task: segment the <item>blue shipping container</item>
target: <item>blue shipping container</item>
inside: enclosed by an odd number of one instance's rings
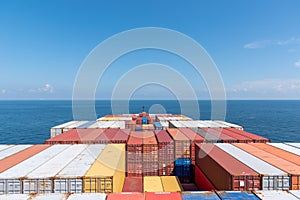
[[[257,196],[250,192],[234,191],[219,191],[217,192],[219,196],[222,200],[231,200],[238,199],[255,200],[259,200],[259,198]]]
[[[160,122],[154,122],[153,125],[154,123],[155,130],[163,130],[163,128]]]
[[[143,117],[142,120],[142,124],[148,124],[148,118],[147,117]]]
[[[220,200],[220,199],[217,194],[216,194],[213,192],[208,191],[204,191],[202,192],[193,192],[183,193],[182,195],[182,199],[185,200],[196,200],[200,199],[215,200]]]
[[[186,166],[180,165],[182,166],[176,166],[176,164],[174,170],[175,176],[182,177],[190,177],[191,175],[191,168],[190,166]]]
[[[175,166],[190,166],[191,164],[191,163],[190,159],[186,158],[179,158],[175,160]]]

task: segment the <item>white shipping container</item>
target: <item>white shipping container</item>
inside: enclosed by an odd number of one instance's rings
[[[1,152],[1,151],[12,147],[15,145],[0,145],[0,154]]]
[[[214,120],[214,122],[223,124],[231,128],[235,128],[239,130],[244,130],[244,128],[242,126],[235,124],[223,121],[219,120]]]
[[[68,121],[70,122],[66,122],[66,123],[55,126],[50,129],[50,136],[51,138],[56,136],[57,135],[61,134],[62,132],[63,134],[63,128],[64,128],[73,124],[77,123],[79,121]]]
[[[283,143],[269,143],[267,144],[275,147],[286,151],[297,155],[300,156],[300,149]]]
[[[79,121],[75,123],[70,125],[63,128],[63,132],[70,131],[68,130],[74,129],[88,122],[89,121]]]
[[[29,200],[30,198],[30,196],[26,194],[6,194],[4,195],[0,195],[0,200]]]
[[[9,148],[7,148],[1,151],[0,154],[0,160],[1,160],[7,157],[19,152],[28,148],[32,146],[33,145],[16,145],[14,146],[13,146]]]
[[[208,128],[208,124],[204,121],[202,120],[198,120],[197,122],[197,126],[200,128]]]
[[[261,184],[263,190],[286,190],[290,189],[290,178],[287,173],[252,155],[230,144],[223,143],[214,144],[216,145],[216,146],[232,156],[246,165],[251,168],[262,176]]]
[[[91,125],[95,123],[97,121],[89,121],[75,128],[82,129],[87,128]]]
[[[300,199],[300,190],[290,190],[289,193],[293,194],[293,195],[299,199]]]
[[[183,124],[178,121],[169,121],[169,127],[172,128],[181,128],[185,127]]]
[[[165,129],[169,128],[169,122],[167,121],[160,121],[161,124],[163,128],[163,130],[167,130]]]
[[[284,143],[294,147],[299,148],[300,148],[300,143]]]
[[[253,191],[255,195],[256,195],[260,198],[264,200],[297,200],[298,198],[291,194],[286,191],[282,191],[278,190],[279,191],[271,190],[263,190],[259,191]]]
[[[78,144],[76,145],[72,145],[62,152],[60,153],[56,156],[37,168],[27,175],[27,179],[23,180],[23,193],[48,193],[52,192],[53,187],[51,178],[53,177],[60,171],[69,163],[79,154],[86,148],[86,145]]]
[[[230,127],[224,124],[221,124],[211,120],[207,120],[205,121],[209,126],[209,128],[228,128]]]
[[[100,193],[79,193],[81,194],[76,193],[78,194],[73,194],[69,196],[68,200],[105,200],[106,198],[106,194]]]
[[[50,193],[48,194],[39,194],[32,197],[31,198],[30,200],[32,199],[33,200],[64,200],[68,199],[68,194],[60,194]]]
[[[74,193],[78,193],[83,192],[82,185],[82,179],[81,179],[86,173],[90,167],[95,161],[99,155],[105,147],[105,145],[101,144],[93,144],[95,145],[90,145],[82,152],[75,158],[64,168],[54,177],[54,192],[57,193],[68,193],[66,192]]]
[[[9,169],[1,173],[0,174],[0,192],[1,194],[12,193],[17,194],[22,193],[21,188],[21,178],[26,177],[29,173],[61,152],[65,149],[71,145],[55,145],[46,149],[16,165]]]

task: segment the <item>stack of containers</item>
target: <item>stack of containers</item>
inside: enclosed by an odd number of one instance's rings
[[[2,151],[1,154],[2,155],[4,154],[9,156],[7,156],[1,160],[0,161],[0,194],[16,194],[22,193],[22,183],[21,179],[30,172],[28,169],[32,170],[39,165],[32,161],[34,156],[45,150],[50,149],[49,145],[36,145],[32,146],[28,145],[19,145],[13,147],[19,147],[17,146],[23,147],[18,149],[11,147]],[[28,168],[26,164],[31,164],[34,168]],[[10,152],[6,151],[8,150],[13,150]],[[13,154],[7,154],[13,152]],[[24,169],[26,172],[28,173],[24,173]],[[16,152],[16,150],[21,150],[19,151]]]
[[[220,139],[216,136],[210,133],[209,133],[203,129],[201,128],[189,128],[193,131],[199,135],[204,138],[206,143],[220,143],[223,141]]]
[[[47,144],[87,144],[96,143],[95,139],[100,135],[103,133],[104,129],[72,129],[70,130],[65,132],[61,134],[49,139],[44,142]]]
[[[191,142],[191,146],[190,150],[191,154],[191,164],[194,165],[195,165],[195,143],[202,143],[206,140],[204,138],[200,136],[190,129],[186,128],[179,128],[179,129]]]
[[[225,126],[223,125],[227,126],[231,128],[234,128],[238,130],[244,130],[244,128],[242,126],[238,125],[223,121],[219,120],[214,120],[214,122],[223,126]]]
[[[264,190],[288,190],[290,187],[290,178],[287,173],[252,155],[240,149],[235,146],[228,144],[215,144],[217,147],[229,154],[233,157],[237,159],[255,171],[260,174],[261,180],[261,188]]]
[[[66,149],[61,152],[57,155],[41,165],[26,175],[26,179],[23,180],[23,193],[49,193],[53,192],[53,177],[61,170],[79,154],[86,148],[86,145],[71,145]]]
[[[74,124],[78,122],[79,121],[68,121],[70,122],[66,122],[66,123],[55,126],[50,129],[50,136],[51,138],[56,136],[62,133],[63,133],[63,129],[68,126]]]
[[[125,128],[127,129],[131,129],[129,130],[134,131],[136,127],[136,121],[135,120],[131,120],[129,121],[125,121]]]
[[[143,137],[143,147],[142,145],[143,151],[143,176],[158,176],[158,168],[159,170],[158,161],[158,144],[155,136],[153,132],[154,131],[144,131],[143,133],[142,131]]]
[[[174,165],[174,143],[172,139],[169,135],[165,130],[160,130],[162,131],[155,131],[155,133],[158,143],[158,158],[159,164],[158,162],[159,168],[159,173],[158,171],[159,176],[163,176],[167,175],[168,176],[172,174],[173,173]]]
[[[69,131],[69,130],[78,128],[80,126],[87,123],[88,122],[90,121],[78,121],[75,123],[73,123],[69,125],[64,127],[63,130],[63,132]]]
[[[191,171],[191,155],[190,150],[191,142],[179,129],[173,128],[168,128],[167,131],[173,139],[174,143],[174,149],[175,155],[174,159],[175,161],[174,166],[175,164],[175,169],[174,171],[176,176],[178,176],[181,182],[189,182],[192,180]]]
[[[218,190],[260,190],[260,179],[259,174],[244,164],[220,149],[215,147],[215,145],[211,144],[196,144],[196,165],[205,173],[208,178],[212,183]]]
[[[297,155],[300,156],[300,149],[289,145],[288,144],[280,143],[267,143],[270,145],[275,147],[289,152]]]
[[[263,160],[289,174],[291,179],[290,183],[291,183],[290,189],[295,190],[299,190],[300,188],[300,166],[277,156],[271,153],[269,153],[253,146],[248,144],[240,143],[235,143],[237,144],[232,144],[239,148],[257,157],[262,160]]]
[[[94,145],[90,145],[76,157],[64,168],[57,174],[55,175],[54,180],[54,192],[57,193],[82,193],[83,191],[83,177],[105,147],[105,145],[100,144],[96,144]]]
[[[86,173],[84,177],[83,184],[84,192],[89,193],[102,193],[121,192],[122,190],[125,178],[125,144],[108,144],[93,164]]]
[[[130,177],[137,177],[142,176],[143,170],[143,163],[142,165],[143,159],[143,139],[141,133],[142,132],[133,132],[133,130],[130,134],[126,147],[127,147],[127,152],[126,150],[127,158],[127,176]]]

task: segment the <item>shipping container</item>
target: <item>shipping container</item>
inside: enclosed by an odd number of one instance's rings
[[[182,128],[186,127],[184,124],[178,121],[169,121],[169,128]]]
[[[190,150],[191,154],[191,159],[193,166],[195,163],[195,143],[202,143],[206,140],[204,138],[197,134],[195,132],[188,128],[179,128],[179,129],[191,142]]]
[[[85,123],[78,126],[77,129],[82,129],[87,128],[91,125],[97,122],[95,121],[89,121]]]
[[[182,190],[182,189],[179,182],[178,178],[175,176],[163,176],[159,177],[161,178],[162,185],[163,187],[163,191],[166,192],[181,192]]]
[[[17,151],[19,152],[14,151],[14,154],[11,155],[4,158],[5,159],[0,160],[0,173],[1,173],[7,170],[23,161],[40,152],[44,150],[50,146],[48,145],[20,145],[22,148],[17,149],[21,151]],[[18,145],[17,145],[15,146],[20,146]],[[12,152],[11,150],[10,154]],[[13,146],[12,148],[14,148]],[[16,148],[15,150],[17,150]]]
[[[23,181],[23,193],[49,193],[53,192],[53,177],[60,171],[79,154],[86,148],[86,145],[71,145],[71,146],[61,152],[54,157],[38,167],[29,173]]]
[[[300,143],[285,143],[287,144],[294,147],[299,148],[300,148]]]
[[[299,190],[300,188],[300,166],[281,158],[273,154],[264,151],[248,144],[239,143],[235,143],[234,145],[243,150],[257,157],[262,160],[263,160],[276,167],[289,174],[291,179],[290,184],[291,182],[290,189],[295,190]]]
[[[2,150],[3,151],[4,150],[12,147],[16,145],[0,145],[0,155]]]
[[[289,193],[290,193],[299,199],[300,199],[300,190],[290,190]]]
[[[68,130],[75,129],[80,126],[88,122],[89,121],[78,121],[75,123],[73,123],[69,125],[64,127],[63,130],[63,132],[70,131]]]
[[[296,147],[291,146],[287,144],[281,143],[269,143],[267,144],[272,146],[286,151],[297,155],[300,156],[300,149]]]
[[[113,143],[122,143],[126,144],[127,143],[130,132],[130,129],[119,129],[116,133],[112,140]]]
[[[163,130],[162,124],[159,122],[153,122],[154,128],[156,130]]]
[[[196,164],[195,166],[195,183],[199,190],[206,191],[216,190],[216,189],[209,179],[207,177]]]
[[[223,143],[231,143],[236,142],[238,141],[234,138],[222,133],[222,132],[214,130],[216,129],[210,128],[201,128],[204,130],[212,135],[213,135],[220,139],[220,141],[221,139]]]
[[[262,150],[275,155],[288,161],[297,164],[299,167],[300,165],[300,156],[297,155],[286,151],[272,146],[267,144],[261,143],[253,143],[251,145]]]
[[[265,138],[261,136],[251,133],[241,130],[240,130],[233,128],[228,128],[230,129],[226,129],[232,131],[241,135],[244,136],[248,137],[254,140],[254,142],[259,143],[263,143],[270,142],[270,139]]]
[[[264,190],[288,190],[290,187],[290,178],[287,173],[279,169],[260,159],[240,149],[235,146],[228,144],[215,144],[217,147],[229,154],[233,157],[240,161],[261,175],[261,188]]]
[[[143,178],[141,177],[126,177],[125,180],[124,185],[122,191],[123,192],[143,192]]]
[[[121,192],[122,190],[125,178],[125,144],[108,144],[104,149],[97,159],[89,169],[85,175],[84,180],[84,192],[89,193],[102,193]]]
[[[258,200],[261,198],[259,198],[254,194],[252,192],[240,191],[217,191],[218,196],[223,200],[241,199],[246,200]]]
[[[63,124],[55,126],[50,129],[50,136],[51,138],[56,136],[62,133],[63,133],[63,129],[68,126],[69,126],[78,122],[79,121],[70,121],[68,122],[67,122]]]
[[[140,132],[131,132],[131,136],[130,134],[126,147],[127,147],[126,156],[127,162],[127,167],[126,172],[127,170],[127,176],[134,176],[132,177],[138,176],[142,176],[143,170],[143,140],[142,136],[143,137]]]
[[[216,128],[215,130],[222,133],[223,134],[224,134],[236,139],[236,142],[243,143],[247,143],[254,142],[256,141],[250,138],[239,134],[234,132],[227,129]]]
[[[15,145],[13,146],[5,149],[0,152],[0,161],[7,157],[8,157],[19,152],[32,146],[33,145]]]
[[[181,195],[179,192],[146,192],[145,195],[145,200],[182,200]]]
[[[175,153],[175,159],[180,158],[189,158],[191,157],[190,150],[191,142],[179,129],[173,128],[168,128],[167,131],[173,139],[174,140],[174,144],[175,148],[174,147]]]
[[[105,145],[101,144],[92,144],[94,145],[90,145],[79,154],[66,166],[54,177],[54,192],[57,193],[79,193],[83,192],[83,186],[82,179],[83,177],[105,147]]]
[[[106,194],[100,193],[80,193],[75,194],[71,194],[67,200],[106,200]]]
[[[228,127],[237,129],[238,130],[244,130],[243,126],[242,126],[235,124],[219,120],[214,120],[214,122],[219,124],[228,126]]]
[[[202,128],[192,128],[190,129],[199,135],[203,138],[204,138],[206,143],[220,143],[223,141],[220,138],[210,133],[209,133]]]
[[[208,200],[220,200],[220,199],[216,193],[212,191],[199,191],[195,192],[183,192],[182,195],[182,199],[185,200],[199,200],[203,199]]]
[[[156,138],[153,131],[144,131],[143,134],[143,176],[158,176],[158,146]]]
[[[31,200],[29,195],[25,194],[4,194],[0,195],[0,200]]]
[[[254,191],[254,194],[260,198],[260,199],[267,200],[296,200],[299,198],[297,198],[293,195],[289,193],[287,192],[289,191],[265,191],[261,190],[263,191]]]
[[[184,180],[185,179],[180,177],[185,177],[189,180],[190,179],[192,174],[191,173],[192,169],[191,168],[191,163],[190,159],[186,158],[179,158],[175,160],[174,165],[174,174],[180,178],[180,180]]]
[[[146,176],[144,177],[143,178],[143,191],[146,192],[163,192],[163,186],[161,180],[162,179],[158,176]]]
[[[47,193],[49,194],[45,193],[47,194],[31,194],[29,199],[32,200],[64,200],[69,199],[67,198],[71,195],[69,194],[63,194]]]
[[[215,146],[216,145],[210,144],[196,144],[196,164],[208,178],[212,183],[218,190],[256,190],[260,189],[260,179],[259,174],[244,164]]]
[[[173,171],[174,167],[174,144],[172,139],[169,135],[165,130],[160,130],[162,131],[155,131],[155,133],[158,143],[158,152],[159,170],[158,175],[160,176],[171,175]]]
[[[111,193],[107,195],[107,200],[144,200],[144,194],[142,193],[135,193],[128,192],[124,193]]]
[[[16,165],[1,173],[0,174],[0,194],[7,193],[22,193],[21,187],[22,181],[20,180],[27,176],[30,172],[37,168],[58,154],[66,149],[70,145],[53,145],[42,151],[38,152],[25,160]]]

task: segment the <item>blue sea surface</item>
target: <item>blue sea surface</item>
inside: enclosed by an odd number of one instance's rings
[[[47,101],[43,100],[39,101],[0,101],[0,144],[31,144],[42,143],[50,137],[50,128],[56,125],[69,121],[73,119],[72,106],[72,101]],[[271,139],[272,142],[300,142],[300,101],[294,100],[284,100],[280,101],[266,100],[228,100],[227,104],[226,121],[238,124],[244,126],[245,130]],[[180,103],[175,100],[133,100],[129,102],[129,113],[139,113],[143,106],[147,112],[153,105],[160,105],[155,108],[161,108],[168,113],[176,114],[181,113]],[[111,113],[111,101],[96,101],[95,107],[97,114],[97,118]],[[211,101],[199,101],[200,119],[211,119]],[[125,106],[125,102],[119,102],[118,106]]]

